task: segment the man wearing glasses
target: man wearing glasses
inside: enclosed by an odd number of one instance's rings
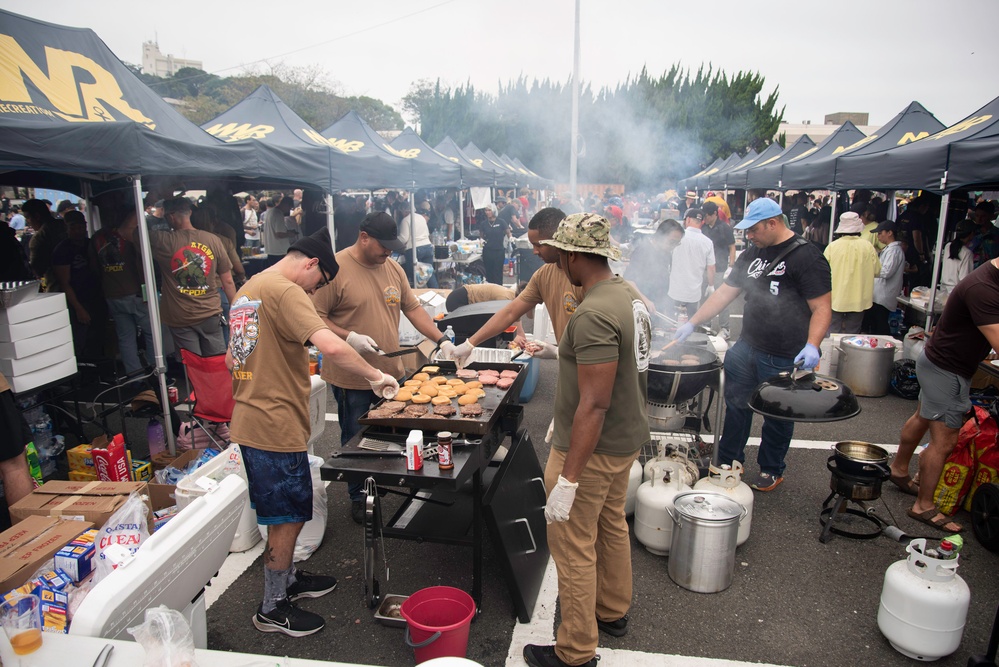
[[[231,442],[239,444],[249,485],[249,495],[259,523],[269,527],[264,559],[264,593],[262,603],[252,620],[257,630],[299,637],[317,632],[325,626],[322,616],[296,607],[294,600],[319,597],[335,590],[337,579],[296,570],[292,558],[297,537],[304,524],[312,518],[312,482],[307,450],[310,428],[308,404],[310,391],[308,343],[317,347],[330,365],[345,369],[363,379],[373,393],[393,395],[399,388],[395,379],[365,362],[350,346],[330,331],[319,317],[307,295],[332,281],[339,271],[328,230],[324,229],[291,245],[284,259],[250,279],[237,293],[230,312],[230,345],[225,359],[233,375],[234,408],[231,425]]]

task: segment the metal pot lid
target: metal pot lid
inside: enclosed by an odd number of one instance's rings
[[[740,518],[745,510],[744,506],[730,497],[721,493],[709,492],[695,490],[678,494],[674,499],[674,507],[682,516],[708,521],[716,521],[721,522]]]
[[[860,413],[861,409],[852,389],[838,379],[803,371],[784,372],[763,382],[754,391],[750,398],[749,407],[761,415],[787,421],[804,422],[830,422],[851,418]]]

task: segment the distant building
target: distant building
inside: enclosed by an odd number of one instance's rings
[[[142,73],[162,77],[174,76],[181,68],[188,68],[203,69],[203,61],[177,58],[170,54],[163,55],[160,51],[158,45],[155,41],[145,41],[142,46],[143,50],[142,57]]]
[[[858,126],[866,126],[869,122],[869,113],[865,112],[836,112],[838,113],[828,114],[824,117],[824,124],[829,125],[842,125],[849,121]]]

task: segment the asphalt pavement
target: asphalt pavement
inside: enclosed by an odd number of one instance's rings
[[[843,422],[797,425],[784,483],[772,493],[756,495],[751,537],[737,552],[733,586],[718,594],[697,594],[678,587],[667,575],[667,559],[647,552],[633,537],[634,596],[629,635],[618,640],[601,635],[602,667],[645,664],[673,665],[694,664],[675,656],[806,666],[847,665],[904,665],[912,662],[894,650],[875,625],[885,568],[905,556],[905,546],[882,536],[868,541],[834,537],[826,544],[819,543],[819,511],[829,492],[830,472],[825,468],[831,442],[849,439],[892,445],[915,403],[891,395],[880,398],[861,398],[862,414]],[[391,666],[413,665],[413,651],[405,645],[402,630],[378,625],[364,602],[362,575],[362,529],[350,520],[344,484],[332,483],[328,486],[330,511],[324,544],[301,568],[337,576],[341,585],[325,598],[302,601],[302,606],[327,618],[327,628],[314,636],[298,639],[255,631],[250,621],[262,594],[261,558],[257,558],[213,603],[208,612],[208,647],[215,649]],[[465,547],[388,540],[386,548],[390,576],[379,570],[382,593],[409,594],[427,586],[447,585],[471,589],[471,550]],[[484,665],[519,665],[524,625],[518,628],[494,546],[486,541],[482,613],[472,625],[467,657]],[[988,552],[966,531],[959,573],[971,587],[972,602],[960,650],[936,664],[964,666],[969,655],[984,652],[999,598],[999,554]],[[555,361],[542,361],[539,381],[532,400],[525,405],[525,422],[543,466],[548,454],[543,438],[551,416],[557,374]],[[881,499],[872,503],[879,516],[913,534],[922,534],[921,525],[904,515],[912,500],[886,483]],[[530,630],[543,641],[553,639],[554,592],[544,590]],[[329,421],[316,453],[326,457],[340,441],[336,421]],[[747,449],[747,471],[755,470],[755,447]],[[388,495],[384,500],[387,512],[399,501]],[[962,512],[955,517],[969,527],[968,515]],[[760,436],[758,418],[752,435]],[[328,411],[336,411],[330,395]]]

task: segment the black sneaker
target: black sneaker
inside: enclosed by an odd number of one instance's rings
[[[316,614],[300,609],[287,598],[278,603],[275,609],[265,615],[260,608],[253,618],[253,625],[261,632],[279,632],[294,637],[303,637],[320,631],[325,625],[323,618]]]
[[[629,617],[626,615],[619,619],[612,621],[603,621],[598,618],[597,622],[599,630],[614,637],[624,637],[628,631],[628,623]]]
[[[535,667],[572,667],[560,659],[556,653],[554,645],[537,645],[529,644],[524,646],[523,656],[528,665]],[[588,661],[582,664],[578,667],[596,667],[600,656],[595,656]]]
[[[337,587],[337,581],[333,576],[314,575],[301,570],[297,570],[296,575],[296,582],[291,585],[287,588],[287,596],[289,600],[294,601],[304,598],[318,598],[331,592]]]
[[[352,520],[358,524],[363,524],[365,513],[365,500],[353,500],[351,503],[351,507],[350,511]]]

